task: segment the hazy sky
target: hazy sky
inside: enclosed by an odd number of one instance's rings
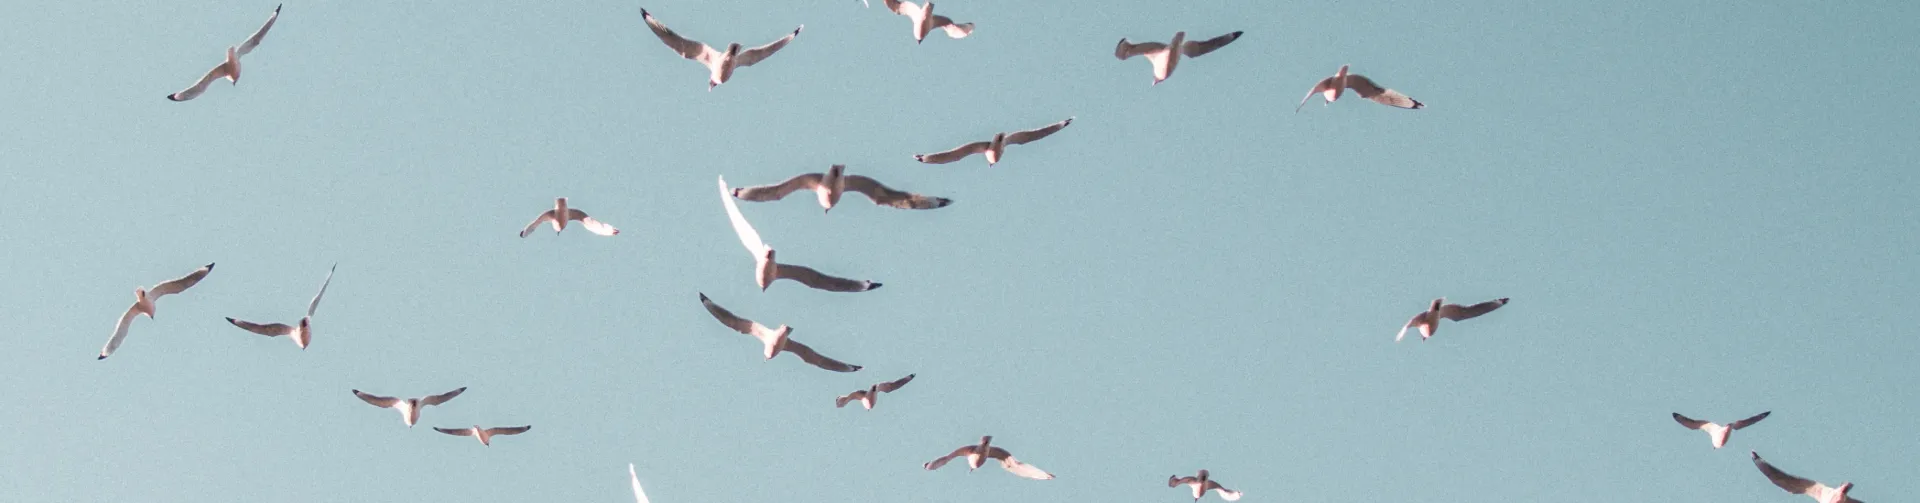
[[[1919,491],[1914,302],[1920,295],[1920,102],[1903,95],[1919,75],[1913,2],[1344,2],[944,0],[935,11],[978,26],[972,37],[912,43],[907,19],[853,2],[291,2],[239,79],[182,104],[162,99],[192,82],[264,21],[273,2],[75,2],[14,8],[0,37],[7,59],[0,208],[11,221],[0,300],[6,399],[0,403],[0,492],[14,501],[627,502],[626,463],[634,463],[654,502],[932,502],[1187,501],[1164,477],[1205,468],[1252,501],[1792,502],[1746,460],[1750,448],[1797,476],[1855,483],[1863,500],[1896,502]],[[787,281],[757,292],[750,258],[729,229],[713,180],[763,185],[839,163],[900,189],[955,199],[944,210],[896,211],[853,196],[824,216],[810,196],[741,206],[784,260],[887,285],[871,293],[821,293]],[[806,24],[788,48],[708,93],[705,68],[676,56],[644,28],[641,6],[683,34],[715,46],[763,44]],[[866,370],[838,375],[783,356],[763,363],[756,341],[725,329],[698,306],[697,292]],[[1111,57],[1116,40],[1163,41],[1181,29],[1198,39],[1244,29],[1245,36],[1152,87],[1148,63]],[[1344,65],[1430,105],[1408,112],[1352,98],[1291,112],[1311,84]],[[94,360],[135,288],[180,276],[210,261],[220,264],[197,288],[162,300],[111,359]],[[1074,116],[1075,124],[988,167],[980,157],[936,167],[910,157]],[[921,464],[983,435],[1060,478],[1041,482],[953,465],[929,474]],[[1466,303],[1511,296],[1503,310],[1395,345],[1397,328],[1437,296]],[[241,331],[221,318],[294,322],[333,263],[340,263],[308,349]],[[514,235],[559,196],[624,232]],[[469,386],[411,429],[348,392],[422,396]],[[1774,411],[1718,452],[1667,414],[1723,421]],[[834,396],[914,372],[920,377],[872,410],[832,408]],[[430,428],[533,424],[487,448]]]

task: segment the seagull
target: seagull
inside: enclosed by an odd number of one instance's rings
[[[822,207],[828,212],[838,203],[844,193],[849,191],[861,193],[880,205],[903,209],[937,209],[949,205],[952,201],[947,198],[926,196],[894,190],[869,177],[858,175],[844,175],[845,165],[835,164],[825,173],[809,173],[796,176],[775,185],[737,188],[732,190],[733,197],[749,201],[763,202],[779,200],[798,190],[806,189],[815,192]]]
[[[1829,487],[1821,483],[1787,474],[1764,460],[1755,451],[1750,451],[1753,463],[1773,484],[1790,493],[1807,495],[1820,503],[1862,503],[1847,494],[1854,485],[1850,482],[1845,482],[1836,488]]]
[[[618,234],[619,230],[612,226],[594,219],[578,209],[569,208],[565,197],[558,197],[553,209],[542,212],[519,234],[523,239],[543,223],[550,223],[557,234],[563,230],[569,221],[580,221],[583,228],[590,232],[604,236],[613,236]]]
[[[1316,94],[1322,94],[1324,98],[1323,106],[1337,100],[1345,89],[1353,89],[1359,96],[1384,105],[1407,109],[1417,109],[1424,108],[1424,104],[1396,91],[1379,86],[1364,76],[1348,73],[1349,65],[1342,65],[1334,75],[1318,82],[1301,101],[1296,108],[1296,113]]]
[[[426,406],[437,405],[447,402],[463,393],[468,388],[462,387],[446,393],[418,398],[411,398],[403,399],[373,395],[362,392],[356,389],[352,391],[354,395],[370,404],[383,408],[396,408],[400,411],[404,423],[410,428],[417,422],[422,409]]]
[[[915,378],[915,374],[911,374],[903,378],[893,381],[874,384],[867,389],[855,391],[847,395],[840,396],[836,400],[836,408],[844,407],[847,403],[857,400],[868,410],[872,409],[880,393],[894,391],[902,387]]]
[[[896,14],[908,17],[913,24],[913,34],[917,44],[922,43],[926,35],[933,29],[943,29],[950,38],[958,39],[967,37],[973,30],[974,23],[956,24],[948,17],[932,14],[934,5],[930,0],[923,6],[905,0],[883,0],[885,5]]]
[[[1715,449],[1723,447],[1728,440],[1732,431],[1746,427],[1756,423],[1769,416],[1770,410],[1751,417],[1725,425],[1692,419],[1678,413],[1673,413],[1672,417],[1682,425],[1694,430],[1703,430],[1707,432]]]
[[[732,193],[722,176],[718,181],[721,198],[732,225],[742,243],[756,259],[756,283],[764,292],[774,280],[787,279],[799,282],[815,289],[838,292],[863,292],[879,288],[883,284],[867,280],[855,280],[825,275],[811,268],[789,264],[780,264],[775,261],[775,251],[764,243],[734,202]]]
[[[769,57],[784,47],[800,33],[805,25],[800,25],[791,33],[771,43],[743,51],[740,43],[730,43],[724,53],[700,42],[682,37],[653,17],[643,7],[642,15],[651,30],[671,49],[682,57],[705,65],[710,71],[709,90],[729,80],[735,70],[740,67],[750,66]]]
[[[235,86],[241,73],[240,57],[249,53],[258,46],[277,18],[282,6],[277,6],[269,18],[257,31],[239,45],[227,48],[225,61],[215,66],[193,85],[181,91],[168,95],[167,99],[177,102],[181,102],[193,99],[203,93],[211,83],[221,78],[226,78]]]
[[[631,485],[636,498],[636,503],[650,503],[643,490],[640,483],[637,478],[637,474],[635,470],[634,465],[630,462],[629,467]]]
[[[1502,298],[1469,306],[1463,306],[1456,304],[1443,304],[1445,299],[1441,297],[1433,300],[1428,310],[1415,315],[1400,331],[1396,338],[1396,343],[1403,338],[1408,328],[1418,327],[1423,341],[1431,337],[1437,329],[1438,322],[1442,318],[1461,321],[1480,316],[1507,304],[1510,299]]]
[[[750,335],[761,341],[764,347],[763,354],[766,360],[771,360],[782,351],[794,354],[805,362],[823,369],[838,372],[856,372],[864,367],[849,364],[821,355],[808,346],[789,338],[792,328],[783,324],[776,328],[771,328],[756,322],[740,317],[711,301],[704,293],[700,293],[701,303],[711,315],[724,325],[743,334]]]
[[[1004,154],[1006,146],[1024,144],[1039,140],[1049,136],[1071,124],[1074,118],[1070,116],[1068,119],[1035,129],[1010,133],[996,133],[991,140],[965,144],[948,151],[929,154],[915,154],[914,160],[929,164],[944,164],[954,162],[974,154],[983,153],[991,168]]]
[[[992,436],[982,436],[979,444],[963,446],[946,455],[928,462],[922,466],[927,470],[936,470],[954,458],[965,456],[970,468],[969,473],[978,468],[989,458],[1001,460],[1002,467],[1007,471],[1017,476],[1039,480],[1053,480],[1053,475],[1030,465],[1018,461],[1006,449],[990,446]]]
[[[1209,490],[1216,491],[1221,499],[1228,501],[1237,501],[1243,496],[1241,492],[1228,489],[1211,479],[1208,470],[1201,469],[1196,476],[1186,477],[1169,476],[1168,487],[1176,487],[1183,484],[1190,486],[1196,502]]]
[[[120,346],[128,332],[130,324],[137,315],[144,314],[153,320],[155,311],[155,302],[162,296],[179,293],[195,285],[209,274],[214,265],[210,263],[185,276],[155,285],[151,290],[135,289],[135,302],[119,319],[112,335],[98,356],[97,360],[103,360],[109,356]]]
[[[282,323],[260,324],[240,320],[230,317],[225,318],[233,325],[253,333],[270,337],[289,336],[301,350],[307,349],[312,337],[310,322],[318,303],[329,285],[337,263],[330,270],[319,291],[310,302],[306,315],[294,327]]]
[[[1238,31],[1203,41],[1185,41],[1185,31],[1176,32],[1169,44],[1154,42],[1133,44],[1123,37],[1116,47],[1115,56],[1122,61],[1143,54],[1153,66],[1154,77],[1153,86],[1170,77],[1181,57],[1193,58],[1201,56],[1225,46],[1240,37],[1243,32]],[[1169,49],[1175,47],[1181,49],[1177,51]]]
[[[433,429],[442,433],[458,436],[469,436],[476,437],[483,446],[490,446],[490,439],[496,435],[516,435],[531,430],[530,426],[482,428],[476,425],[470,428],[458,428],[458,429],[435,427]]]

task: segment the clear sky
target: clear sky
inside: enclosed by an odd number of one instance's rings
[[[972,37],[912,43],[907,19],[855,1],[291,2],[234,87],[222,81],[193,102],[167,102],[264,21],[274,2],[74,2],[43,2],[8,14],[0,205],[10,223],[0,293],[5,398],[0,403],[0,490],[10,501],[306,501],[627,502],[626,463],[632,462],[655,502],[925,502],[1186,501],[1164,478],[1205,468],[1252,501],[1804,501],[1770,486],[1746,459],[1753,448],[1790,473],[1856,487],[1863,500],[1895,502],[1919,492],[1914,303],[1920,296],[1920,102],[1904,95],[1919,75],[1913,2],[1343,2],[947,0],[935,11],[978,26]],[[827,215],[807,196],[741,206],[784,260],[887,285],[871,293],[825,293],[782,281],[763,293],[719,203],[713,180],[762,185],[838,163],[898,188],[956,200],[932,212],[883,209],[855,196]],[[805,23],[788,48],[708,93],[702,66],[676,57],[643,26],[641,6],[683,34],[713,45],[765,43]],[[866,370],[846,375],[810,368],[788,354],[763,363],[756,341],[723,328],[698,306],[697,292]],[[1151,87],[1148,63],[1111,57],[1116,40],[1163,41],[1180,29],[1201,38],[1243,29],[1246,35]],[[1408,112],[1352,98],[1291,112],[1311,84],[1344,65],[1430,105]],[[94,360],[133,292],[211,262],[220,264],[197,288],[162,300],[111,359]],[[1060,478],[1044,482],[921,464],[983,435]],[[989,167],[978,157],[935,167],[909,157],[1072,117],[1074,125]],[[293,322],[333,263],[340,263],[308,349],[240,331],[221,317]],[[1396,344],[1392,332],[1437,296],[1466,303],[1511,296],[1503,310]],[[514,235],[558,196],[624,232]],[[470,387],[413,428],[348,394],[423,395]],[[1774,415],[1717,451],[1668,413],[1724,422],[1770,409]],[[832,408],[834,396],[914,372],[919,378],[872,410]],[[533,424],[487,448],[428,427]]]

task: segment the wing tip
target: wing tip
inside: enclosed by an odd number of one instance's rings
[[[109,355],[104,353],[97,356],[96,361],[102,360],[106,359]]]
[[[800,24],[792,33],[792,35],[796,36],[801,33],[801,32],[804,28],[804,24]]]
[[[869,284],[865,291],[869,291],[881,288],[883,284],[879,282],[873,282],[869,281]]]
[[[174,93],[166,96],[169,101],[180,102],[187,101],[178,97],[178,93]]]
[[[697,292],[702,303],[711,303],[711,299],[702,292]]]
[[[210,263],[203,267],[209,270],[213,269],[215,267],[216,263],[214,263],[210,262]]]

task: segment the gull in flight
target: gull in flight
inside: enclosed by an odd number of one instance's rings
[[[763,242],[756,231],[741,213],[724,178],[720,177],[718,182],[720,195],[733,227],[740,240],[756,260],[756,283],[764,292],[774,280],[785,279],[796,281],[815,289],[838,292],[862,292],[879,288],[883,284],[867,280],[854,280],[826,275],[808,267],[776,263],[774,250]]]
[[[209,274],[214,265],[211,263],[183,277],[161,283],[148,290],[139,288],[135,289],[135,302],[119,319],[112,335],[98,356],[97,360],[103,360],[112,354],[122,343],[134,318],[143,313],[153,320],[155,311],[155,302],[162,296],[179,293],[195,285]]]
[[[915,378],[915,374],[911,374],[903,378],[893,381],[874,384],[867,389],[855,391],[847,395],[840,396],[836,400],[836,408],[844,407],[847,403],[857,400],[868,410],[872,409],[880,393],[894,391],[902,387]]]
[[[743,50],[739,43],[730,43],[724,53],[702,43],[680,36],[642,9],[643,18],[656,36],[676,53],[685,58],[705,65],[710,71],[709,90],[728,81],[737,68],[750,66],[769,57],[784,47],[800,33],[805,25],[800,25],[791,33],[773,42],[754,48]]]
[[[1750,451],[1753,463],[1773,484],[1790,493],[1807,495],[1820,503],[1862,503],[1847,494],[1854,485],[1850,482],[1845,482],[1836,488],[1827,486],[1821,483],[1787,474],[1764,460],[1755,451]]]
[[[722,324],[738,332],[755,337],[763,343],[763,354],[766,360],[770,360],[783,351],[794,354],[805,362],[823,369],[838,372],[855,372],[864,367],[849,364],[821,355],[809,347],[797,341],[790,339],[791,327],[783,324],[776,328],[771,328],[756,322],[740,317],[711,301],[708,297],[701,293],[700,300],[707,311]]]
[[[395,408],[400,411],[403,421],[409,428],[415,425],[423,408],[427,406],[442,404],[458,396],[465,391],[467,387],[462,387],[446,393],[418,398],[409,398],[403,399],[373,395],[362,392],[356,389],[352,391],[354,395],[370,404],[383,408]]]
[[[524,228],[520,235],[523,239],[543,223],[550,223],[557,234],[563,230],[569,221],[580,221],[583,228],[590,232],[604,236],[614,236],[620,232],[617,228],[594,219],[582,211],[569,207],[565,197],[556,198],[555,208],[543,212]]]
[[[1209,472],[1201,468],[1196,476],[1185,477],[1169,476],[1168,487],[1176,487],[1183,484],[1191,486],[1193,497],[1196,502],[1209,490],[1216,491],[1221,499],[1228,501],[1237,501],[1243,496],[1241,492],[1228,489],[1210,478]]]
[[[1003,155],[1007,146],[1024,144],[1042,139],[1055,133],[1071,124],[1074,118],[1070,116],[1068,119],[1035,129],[1010,133],[996,133],[991,140],[965,144],[948,151],[929,154],[915,154],[915,160],[926,164],[944,164],[954,162],[974,154],[984,153],[990,167],[996,164]]]
[[[645,495],[640,483],[637,478],[637,474],[635,470],[634,465],[630,462],[629,467],[631,486],[636,498],[636,503],[650,503],[649,499]]]
[[[954,458],[965,456],[970,468],[969,473],[978,468],[989,458],[1001,460],[1002,467],[1007,471],[1017,476],[1039,480],[1053,480],[1053,475],[1035,467],[1018,461],[1005,449],[990,445],[992,436],[982,436],[979,444],[963,446],[946,455],[928,462],[922,466],[927,470],[936,470]]]
[[[1407,109],[1419,109],[1425,107],[1422,103],[1396,91],[1379,86],[1364,76],[1348,73],[1349,65],[1342,65],[1334,75],[1318,82],[1301,101],[1296,108],[1296,114],[1316,93],[1324,96],[1323,106],[1337,100],[1345,89],[1352,89],[1361,97],[1385,105]]]
[[[1152,85],[1156,85],[1170,77],[1182,57],[1192,58],[1201,56],[1225,46],[1240,37],[1243,32],[1238,31],[1203,41],[1187,41],[1185,31],[1175,33],[1170,43],[1149,42],[1137,44],[1130,43],[1123,37],[1116,46],[1115,56],[1121,60],[1144,55],[1153,66],[1154,78]]]
[[[1718,449],[1724,446],[1729,439],[1731,432],[1754,424],[1769,416],[1770,410],[1751,417],[1725,425],[1689,418],[1676,412],[1672,414],[1673,418],[1682,425],[1694,430],[1704,430],[1709,435],[1714,448]]]
[[[1396,343],[1403,338],[1408,328],[1418,327],[1422,340],[1429,339],[1437,329],[1440,319],[1444,318],[1456,321],[1461,321],[1480,316],[1507,304],[1510,299],[1502,298],[1469,306],[1463,306],[1456,304],[1444,304],[1444,297],[1433,300],[1428,310],[1415,315],[1407,322],[1396,336]]]
[[[798,175],[775,185],[736,188],[732,190],[732,196],[743,200],[760,202],[780,200],[794,192],[805,189],[815,192],[822,207],[829,212],[847,191],[857,192],[866,196],[879,205],[903,209],[933,209],[945,207],[952,202],[947,198],[926,196],[894,190],[869,177],[844,174],[845,165],[835,164],[825,173],[810,173]]]
[[[282,323],[260,324],[235,319],[231,317],[225,318],[233,325],[253,333],[270,337],[289,336],[299,348],[303,350],[307,348],[311,341],[312,333],[310,322],[319,302],[328,286],[337,264],[330,270],[319,291],[310,302],[305,316],[294,327]]]
[[[476,437],[483,446],[490,446],[490,439],[497,435],[517,435],[530,430],[531,426],[482,428],[477,425],[470,428],[448,428],[434,427],[433,429],[442,433],[457,436],[469,436]]]
[[[948,17],[932,14],[934,5],[930,0],[923,6],[907,0],[883,0],[886,7],[899,15],[906,16],[913,24],[913,34],[917,44],[922,43],[926,35],[933,29],[943,29],[950,38],[958,39],[967,37],[973,30],[974,23],[956,24]]]
[[[237,80],[241,74],[240,57],[249,53],[257,47],[277,19],[282,7],[277,6],[269,18],[257,31],[239,45],[227,48],[225,60],[214,67],[193,85],[181,91],[168,95],[167,99],[178,102],[190,100],[202,94],[212,82],[222,78],[228,79],[233,85],[237,85]]]

